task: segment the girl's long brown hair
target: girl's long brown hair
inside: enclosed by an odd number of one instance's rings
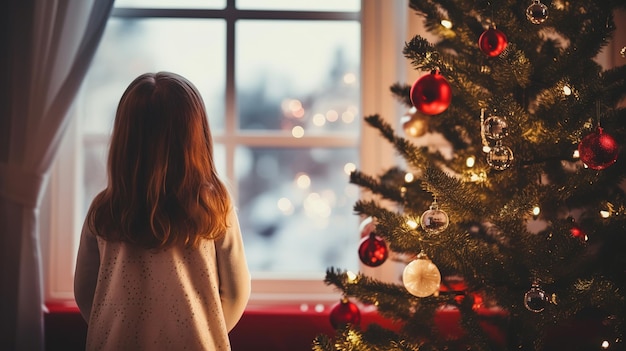
[[[135,79],[128,87],[122,96],[117,111],[112,134],[108,159],[108,187],[96,196],[87,215],[88,225],[92,232],[108,241],[123,241],[147,248],[163,248],[178,244],[195,247],[201,239],[217,239],[223,235],[228,225],[227,216],[232,204],[229,193],[217,174],[213,158],[213,144],[205,109],[201,96],[193,84],[177,74],[165,72],[143,74]]]

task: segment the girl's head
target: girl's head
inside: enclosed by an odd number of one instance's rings
[[[227,190],[217,175],[213,158],[213,143],[204,105],[201,97],[195,86],[182,76],[167,72],[143,74],[135,79],[128,87],[122,96],[117,111],[112,134],[108,162],[108,186],[94,201],[89,215],[91,228],[104,239],[125,241],[146,247],[163,247],[178,243],[195,246],[201,238],[216,238],[222,235],[226,228],[226,215],[231,205]]]

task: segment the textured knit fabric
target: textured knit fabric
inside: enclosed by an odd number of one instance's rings
[[[230,350],[228,333],[240,319],[250,294],[250,277],[244,253],[242,239],[236,214],[233,209],[229,218],[230,228],[222,239],[214,241],[204,240],[198,248],[173,247],[168,249],[148,250],[118,242],[108,242],[90,232],[85,224],[83,227],[75,272],[75,298],[82,315],[88,322],[87,350],[134,350]]]

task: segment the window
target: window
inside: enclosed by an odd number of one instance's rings
[[[393,151],[377,145],[379,135],[361,129],[364,114],[389,112],[388,119],[399,120],[396,104],[380,97],[388,94],[388,86],[401,79],[403,58],[382,61],[382,54],[397,56],[405,39],[398,18],[405,10],[404,0],[384,7],[381,1],[361,2],[354,0],[335,1],[221,0],[118,0],[102,41],[72,112],[75,116],[60,150],[50,187],[50,231],[46,299],[72,299],[72,274],[82,221],[93,196],[107,184],[105,160],[112,123],[120,96],[131,80],[141,73],[166,70],[182,74],[197,85],[205,101],[213,134],[218,171],[229,184],[237,206],[253,282],[253,300],[311,299],[312,294],[329,294],[322,281],[325,269],[332,266],[358,270],[358,219],[351,209],[359,196],[357,187],[348,183],[348,173],[356,167],[374,172],[393,160]],[[385,32],[395,39],[384,43]],[[362,23],[370,18],[371,27],[365,28]]]

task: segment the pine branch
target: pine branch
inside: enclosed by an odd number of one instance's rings
[[[424,152],[422,150],[406,139],[396,135],[390,124],[381,119],[379,115],[372,115],[364,118],[366,122],[373,127],[378,129],[381,133],[389,142],[393,144],[398,153],[403,156],[410,165],[418,169],[422,168],[429,163],[428,158],[424,156]]]

